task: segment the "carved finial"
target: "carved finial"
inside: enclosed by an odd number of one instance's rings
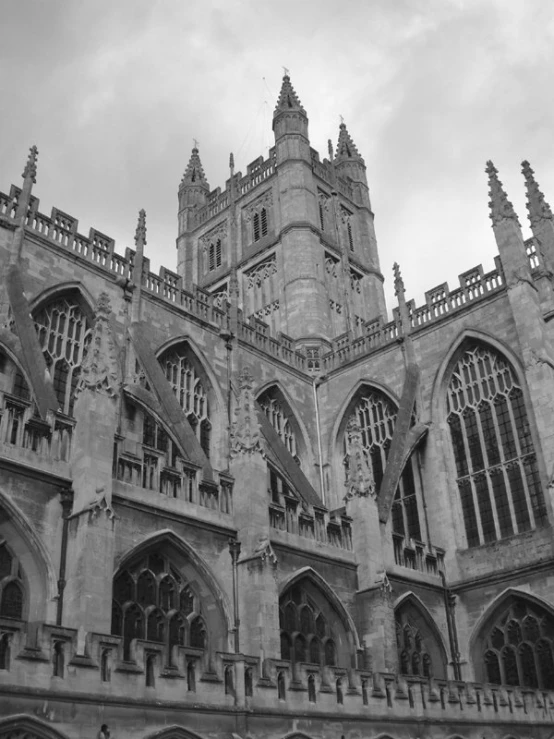
[[[34,184],[36,183],[37,165],[38,150],[35,144],[30,149],[30,151],[27,162],[25,166],[24,171],[22,177],[26,179],[30,178]]]
[[[333,144],[332,143],[331,139],[328,139],[328,148],[329,160],[332,162],[334,158]]]
[[[534,176],[534,172],[528,161],[522,161],[522,172],[525,178],[527,193],[527,207],[529,220],[532,226],[545,219],[552,220],[553,216],[550,206],[545,200],[544,194],[542,193]]]
[[[193,151],[194,151],[198,152],[199,142],[196,138],[193,138]]]
[[[138,248],[146,244],[146,213],[144,209],[140,209],[138,219],[135,235],[135,244]]]
[[[232,152],[230,154],[229,163],[229,167],[231,171],[231,173],[233,173],[235,165],[234,160],[234,156]]]
[[[248,367],[244,367],[239,378],[239,391],[234,412],[235,418],[230,429],[230,457],[234,458],[240,454],[250,454],[258,453],[264,456],[264,452],[260,428],[253,391],[254,380]]]
[[[488,175],[489,183],[489,191],[490,199],[489,203],[490,209],[490,218],[495,226],[504,220],[509,219],[513,220],[519,225],[519,220],[515,212],[512,204],[509,200],[498,177],[498,171],[489,159],[485,170]]]
[[[402,276],[401,277],[400,267],[396,261],[393,266],[394,276],[394,281],[395,295],[399,298],[405,294],[405,288]]]
[[[114,341],[110,319],[111,308],[108,293],[102,292],[99,297],[96,308],[95,319],[90,342],[81,366],[81,373],[76,395],[86,389],[107,394],[110,397],[115,398],[119,395],[120,383],[120,370],[116,346]]]
[[[289,69],[287,67],[283,66],[283,71],[284,77],[289,77]]]
[[[376,491],[371,463],[368,459],[363,444],[361,428],[355,413],[348,422],[346,429],[347,450],[346,467],[346,484],[347,492],[345,498],[347,500],[355,496],[364,497],[371,495],[374,496]]]

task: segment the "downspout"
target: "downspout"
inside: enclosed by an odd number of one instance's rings
[[[62,535],[60,557],[59,576],[57,584],[58,586],[57,611],[56,616],[56,625],[61,626],[63,618],[64,592],[66,583],[65,576],[66,572],[67,550],[69,521],[73,500],[73,492],[71,488],[61,490],[60,494],[62,509]]]
[[[232,561],[232,578],[234,622],[234,651],[237,655],[240,651],[239,628],[240,626],[239,606],[238,587],[238,579],[237,564],[241,549],[241,544],[237,539],[229,538],[229,550]]]
[[[323,468],[323,459],[321,435],[319,408],[317,393],[317,388],[322,379],[314,377],[312,381],[316,422],[316,429],[318,445],[319,466],[320,478],[320,486],[322,503],[325,505],[325,492]]]
[[[443,593],[445,608],[450,647],[452,658],[452,663],[454,671],[454,679],[461,682],[461,669],[458,639],[454,611],[455,596],[447,586],[444,572],[441,569],[440,574],[443,587]]]

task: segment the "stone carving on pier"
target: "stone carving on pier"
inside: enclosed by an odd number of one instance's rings
[[[82,364],[80,380],[76,392],[76,398],[83,390],[88,389],[94,392],[101,392],[115,399],[119,395],[121,380],[121,376],[116,347],[110,322],[110,316],[111,308],[108,295],[104,292],[99,295],[97,306],[95,320],[90,343]]]
[[[346,428],[347,451],[346,464],[346,486],[347,492],[344,500],[348,500],[356,496],[361,497],[375,497],[376,489],[371,464],[366,456],[363,444],[361,428],[355,413],[350,419]]]
[[[254,380],[248,367],[244,367],[239,378],[239,390],[234,413],[235,417],[230,430],[230,455],[231,459],[243,454],[250,455],[258,453],[265,457],[262,441],[261,431],[257,414],[256,405],[252,389]]]

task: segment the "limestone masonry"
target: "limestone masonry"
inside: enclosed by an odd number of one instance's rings
[[[396,306],[388,320],[365,164],[344,123],[324,159],[309,144],[307,115],[286,74],[273,118],[275,145],[241,174],[232,161],[226,186],[211,190],[196,147],[178,189],[177,270],[149,271],[146,213],[140,210],[133,249],[117,254],[113,240],[95,229],[82,236],[76,219],[56,208],[44,216],[35,193],[38,151],[32,147],[21,185],[0,197],[0,739],[94,739],[105,723],[114,739],[550,739],[554,734],[554,553],[552,491],[554,464],[554,226],[552,213],[527,162],[522,164],[532,236],[527,241],[492,163],[487,163],[491,219],[499,253],[492,272],[469,268],[453,291],[445,283],[428,291],[422,307],[406,299],[403,277],[395,264]]]

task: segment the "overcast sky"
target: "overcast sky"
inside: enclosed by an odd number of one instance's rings
[[[366,162],[389,310],[393,307],[392,263],[400,262],[408,296],[421,305],[424,291],[446,281],[456,288],[458,274],[480,263],[491,270],[496,249],[488,215],[485,161],[492,158],[529,236],[520,161],[529,159],[547,199],[554,204],[554,94],[554,8],[548,1],[530,0],[132,0],[3,0],[0,54],[0,191],[8,192],[11,182],[18,184],[30,144],[38,144],[39,166],[35,191],[47,215],[53,205],[79,219],[79,232],[86,234],[91,226],[115,238],[118,252],[132,245],[137,213],[142,206],[147,210],[148,255],[156,272],[161,264],[175,270],[177,191],[195,137],[211,188],[225,184],[230,150],[234,152],[237,169],[241,170],[273,144],[271,120],[285,65],[310,121],[310,143],[325,157],[328,137],[336,143],[341,115]]]

